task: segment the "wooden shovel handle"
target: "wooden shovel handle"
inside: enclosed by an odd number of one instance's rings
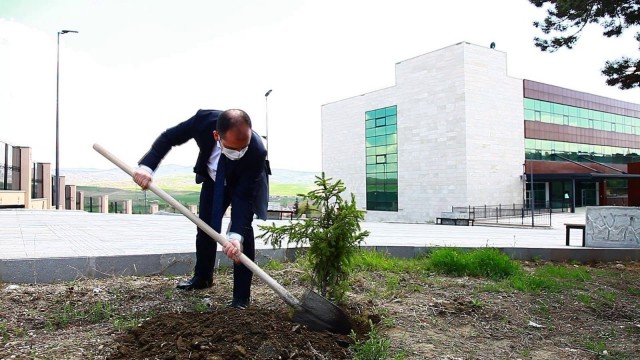
[[[202,230],[219,244],[223,246],[229,241],[226,238],[218,233],[206,223],[164,191],[151,182],[147,188],[150,190],[168,203],[188,218]],[[240,262],[248,268],[270,287],[289,305],[296,308],[300,308],[302,303],[297,299],[251,260],[245,254],[241,253],[239,257]],[[134,170],[115,156],[98,144],[94,144],[93,148],[98,152],[133,178]]]

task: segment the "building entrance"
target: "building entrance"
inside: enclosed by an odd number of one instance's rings
[[[591,206],[598,206],[598,182],[577,182],[576,185],[576,206],[580,207]]]

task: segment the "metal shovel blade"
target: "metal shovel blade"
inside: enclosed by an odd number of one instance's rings
[[[294,314],[292,321],[305,325],[310,329],[316,331],[328,331],[334,333],[347,335],[350,334],[353,327],[348,315],[343,312],[340,308],[320,295],[311,290],[307,290],[302,298],[302,302]]]

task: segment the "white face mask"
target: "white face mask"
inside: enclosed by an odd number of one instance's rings
[[[242,158],[245,154],[248,149],[248,145],[240,150],[236,150],[228,149],[223,146],[221,142],[219,142],[222,153],[229,159],[232,160],[238,160]]]

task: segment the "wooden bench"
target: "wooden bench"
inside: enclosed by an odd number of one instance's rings
[[[292,221],[295,215],[295,211],[291,210],[268,210],[267,213],[270,214],[274,214],[277,219],[279,220],[283,220],[285,216],[289,218]]]
[[[586,226],[585,224],[569,223],[565,223],[566,231],[566,246],[570,246],[570,230],[573,229],[578,229],[582,230],[582,247],[585,247],[585,240]]]
[[[436,224],[445,225],[449,224],[469,226],[469,225],[473,226],[474,224],[474,219],[459,218],[455,218],[437,217],[436,220]],[[443,224],[443,220],[445,221]]]

